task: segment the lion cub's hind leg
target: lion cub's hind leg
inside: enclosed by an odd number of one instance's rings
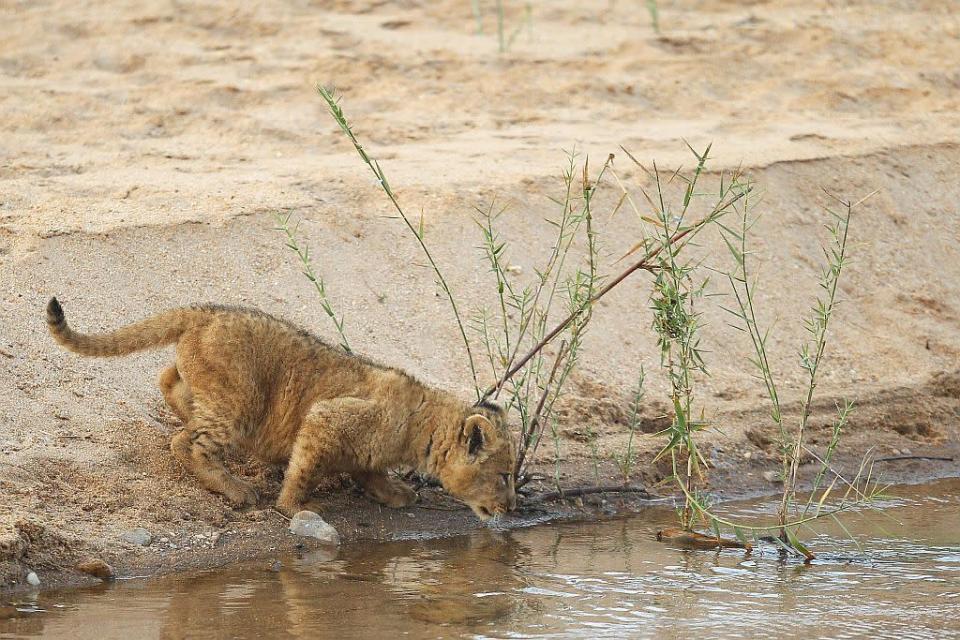
[[[366,495],[377,502],[391,508],[401,508],[409,506],[415,503],[417,499],[416,492],[400,480],[392,478],[384,473],[365,472],[352,474],[353,478],[364,488]]]
[[[175,364],[162,371],[159,380],[159,386],[168,405],[184,424],[189,423],[192,413],[193,398],[189,387],[180,375]]]
[[[357,464],[356,455],[358,434],[374,431],[382,415],[374,402],[353,398],[343,398],[336,400],[317,402],[308,413],[296,436],[280,494],[276,504],[277,510],[290,517],[305,507],[305,501],[314,484],[314,477],[355,468]]]
[[[257,494],[251,485],[236,478],[228,472],[223,463],[223,456],[226,450],[236,445],[239,441],[240,431],[234,419],[207,414],[202,406],[193,406],[194,413],[184,429],[176,434],[171,442],[171,450],[181,463],[209,490],[222,495],[235,505],[242,506],[251,505],[257,503]]]

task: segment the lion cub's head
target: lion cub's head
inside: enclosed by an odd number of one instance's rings
[[[440,480],[446,491],[468,505],[482,521],[505,513],[515,508],[516,500],[514,481],[514,469],[516,458],[516,448],[508,428],[504,409],[492,403],[485,402],[470,408],[452,435],[455,439],[438,474]]]

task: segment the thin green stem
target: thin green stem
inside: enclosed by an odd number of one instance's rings
[[[506,45],[504,33],[504,11],[503,0],[496,0],[497,31],[499,51],[502,55],[506,50]]]
[[[422,216],[419,226],[415,227],[402,208],[378,162],[370,157],[355,135],[334,95],[321,85],[317,86],[318,91],[326,103],[332,116],[352,144],[364,163],[372,170],[380,186],[407,227],[413,234],[435,273],[439,284],[448,298],[465,347],[474,387],[478,401],[482,398],[473,354],[455,298],[425,241]]]
[[[320,298],[320,306],[333,323],[339,336],[341,348],[348,353],[352,351],[344,331],[344,321],[343,316],[337,317],[326,291],[325,282],[322,276],[318,276],[313,268],[309,247],[301,247],[296,236],[296,228],[292,229],[289,224],[292,214],[285,216],[275,214],[277,225],[276,229],[283,232],[286,237],[286,246],[296,253],[300,261],[303,275],[312,283]]]
[[[780,508],[781,518],[785,520],[785,515],[793,498],[795,491],[806,427],[809,419],[814,394],[817,384],[817,376],[827,344],[827,332],[835,305],[836,295],[839,280],[845,261],[849,224],[853,206],[848,202],[841,202],[845,208],[845,215],[836,217],[837,223],[831,230],[835,244],[828,254],[828,266],[824,273],[822,287],[826,292],[826,301],[818,299],[813,320],[808,323],[808,329],[814,338],[814,356],[810,357],[809,348],[805,346],[801,353],[801,365],[808,373],[806,394],[801,405],[801,415],[790,458],[789,475],[784,477],[784,489]]]

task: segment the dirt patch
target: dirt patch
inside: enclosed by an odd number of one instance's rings
[[[34,567],[58,570],[69,565],[77,547],[83,545],[77,540],[71,540],[53,531],[49,530],[40,522],[28,520],[18,520],[11,526],[7,525],[0,532],[0,564],[17,564]]]

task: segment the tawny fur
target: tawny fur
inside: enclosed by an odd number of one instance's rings
[[[257,502],[254,488],[230,474],[223,465],[223,453],[236,447],[271,463],[288,463],[277,507],[288,516],[303,508],[318,474],[350,473],[372,498],[391,507],[407,506],[417,500],[413,490],[387,474],[398,467],[412,468],[437,478],[448,492],[467,503],[482,520],[515,507],[513,476],[515,451],[503,410],[493,404],[470,405],[445,392],[428,387],[398,369],[384,367],[328,345],[297,327],[256,310],[215,306],[196,306],[170,310],[110,333],[86,335],[72,332],[55,297],[47,306],[47,324],[56,341],[71,351],[90,356],[117,356],[176,343],[176,362],[161,373],[159,383],[167,403],[185,424],[170,442],[173,454],[206,487],[240,506]]]

